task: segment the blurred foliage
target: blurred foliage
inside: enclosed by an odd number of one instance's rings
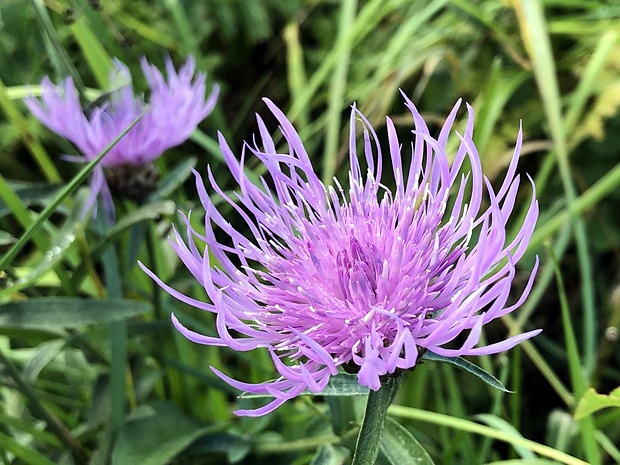
[[[620,175],[620,7],[614,0],[489,0],[360,0],[348,11],[349,0],[154,0],[135,2],[120,0],[4,0],[0,5],[0,88],[19,109],[20,118],[0,98],[0,252],[6,253],[63,186],[44,162],[50,159],[67,184],[81,167],[59,160],[58,154],[73,154],[75,149],[39,125],[20,102],[47,74],[56,81],[74,71],[95,96],[104,89],[107,57],[117,57],[130,67],[141,90],[139,60],[142,55],[161,66],[167,54],[178,64],[192,53],[211,84],[218,81],[223,90],[216,110],[189,142],[169,151],[159,163],[164,176],[161,190],[144,206],[118,202],[119,224],[107,231],[75,219],[85,195],[82,189],[56,209],[39,234],[0,275],[0,464],[90,463],[201,464],[215,463],[338,464],[349,459],[363,406],[363,397],[319,401],[302,396],[264,418],[236,418],[231,409],[261,401],[240,398],[209,371],[209,365],[254,383],[275,376],[267,353],[240,353],[192,344],[173,331],[168,318],[172,311],[199,332],[214,333],[214,318],[187,309],[156,287],[135,265],[138,258],[157,270],[172,286],[199,299],[205,294],[179,262],[164,239],[178,220],[176,210],[193,210],[192,223],[204,221],[188,166],[203,172],[209,163],[223,189],[237,188],[214,146],[219,129],[237,153],[256,130],[254,112],[264,115],[269,129],[277,129],[260,100],[265,95],[281,105],[296,126],[317,169],[327,179],[347,173],[348,108],[355,100],[383,138],[385,114],[392,115],[403,138],[412,131],[398,89],[413,97],[432,129],[437,129],[458,98],[471,103],[476,112],[475,139],[487,174],[493,182],[505,169],[521,124],[525,135],[520,170],[535,178],[541,209],[539,229],[528,259],[539,253],[543,262],[537,294],[522,314],[504,321],[510,332],[542,326],[544,334],[506,356],[482,357],[475,361],[517,393],[508,395],[490,390],[474,378],[442,366],[426,364],[408,374],[395,403],[465,419],[481,412],[490,412],[480,421],[518,441],[522,436],[593,463],[620,463],[620,409],[614,407],[575,419],[572,415],[583,393],[572,383],[570,367],[582,363],[566,352],[566,327],[559,318],[562,292],[554,287],[552,266],[542,243],[551,244],[559,261],[580,355],[595,365],[582,368],[586,385],[603,397],[620,385],[620,353],[614,328],[620,327],[619,277],[620,239]],[[432,416],[403,422],[438,463],[541,463],[527,446],[507,447],[483,433],[469,434],[462,423],[447,425]],[[96,316],[96,303],[106,296],[105,254],[115,251],[124,303],[115,310],[127,322],[128,364],[126,372],[127,420],[114,438],[109,423],[111,384],[110,327]],[[572,207],[583,218],[594,279],[583,291],[584,263],[574,240],[559,246]],[[534,55],[528,13],[540,3],[555,71],[542,70]],[[51,299],[80,299],[84,321],[71,323],[73,304],[64,306],[57,319],[17,316],[14,305],[44,314]],[[559,153],[566,146],[571,180],[562,175]],[[498,322],[485,336],[491,341],[504,336],[507,329]],[[584,308],[584,291],[596,301],[594,322]],[[559,103],[541,90],[544,82],[558,87]],[[45,29],[36,5],[48,14],[52,31]],[[561,116],[561,134],[554,133],[553,110]],[[258,175],[261,169],[252,157],[246,163]],[[575,185],[577,198],[569,197],[566,181]],[[595,345],[588,343],[587,331],[594,331]],[[141,302],[153,303],[147,312]]]

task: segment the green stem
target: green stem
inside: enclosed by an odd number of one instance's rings
[[[403,377],[402,374],[391,376],[381,380],[381,386],[379,390],[375,391],[371,390],[368,397],[366,408],[360,431],[357,440],[352,465],[370,465],[374,464],[378,455],[383,431],[388,408],[392,402]]]

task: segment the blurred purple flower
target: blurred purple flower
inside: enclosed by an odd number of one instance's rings
[[[136,179],[123,180],[118,177],[132,176],[153,176],[147,167],[166,150],[183,142],[190,136],[197,126],[213,109],[220,91],[217,84],[209,97],[205,95],[205,73],[195,73],[195,60],[191,56],[177,73],[170,59],[166,58],[167,81],[156,67],[142,57],[141,66],[150,89],[150,97],[147,104],[142,96],[135,96],[129,69],[118,60],[114,60],[114,69],[110,78],[112,91],[108,97],[94,102],[90,108],[83,109],[78,92],[70,76],[56,87],[47,76],[42,80],[42,98],[29,97],[24,101],[32,114],[50,129],[73,143],[81,151],[82,157],[64,157],[72,161],[89,162],[100,153],[148,107],[146,114],[112,149],[102,160],[92,176],[91,185],[91,196],[86,209],[96,206],[97,197],[101,196],[102,203],[109,220],[114,220],[114,207],[108,183],[128,183],[130,188]]]
[[[389,153],[392,171],[393,190],[382,184],[383,158],[377,135],[366,118],[354,106],[350,121],[350,166],[348,194],[338,181],[328,188],[318,179],[298,134],[282,112],[269,99],[265,102],[278,121],[290,153],[279,153],[261,118],[257,119],[262,142],[244,146],[239,162],[221,135],[219,139],[223,155],[240,189],[233,200],[222,191],[209,169],[210,186],[237,211],[254,237],[244,238],[215,208],[200,177],[196,172],[198,194],[206,211],[205,235],[194,230],[186,216],[187,244],[176,230],[171,244],[182,261],[207,292],[211,303],[199,301],[177,292],[143,266],[148,275],[176,299],[215,314],[218,337],[205,336],[187,329],[173,316],[173,324],[186,338],[201,344],[229,347],[240,352],[266,347],[281,378],[256,385],[234,380],[212,367],[213,372],[236,388],[252,393],[273,395],[276,399],[258,410],[238,410],[239,415],[257,416],[270,412],[306,389],[320,393],[341,365],[356,369],[359,383],[377,391],[382,375],[413,368],[424,349],[445,356],[481,355],[502,352],[541,332],[537,329],[488,346],[478,347],[483,325],[520,307],[531,290],[538,261],[518,302],[507,305],[517,261],[524,255],[539,213],[535,193],[517,237],[508,242],[505,228],[515,203],[521,177],[515,174],[523,135],[519,132],[513,157],[498,192],[482,174],[480,159],[472,138],[474,113],[468,105],[468,124],[450,168],[446,143],[461,102],[456,104],[435,140],[412,102],[405,97],[406,106],[412,114],[415,127],[410,166],[403,168],[401,146],[392,119],[386,118]],[[260,188],[251,183],[242,170],[247,149],[264,163],[271,177]],[[357,156],[356,122],[359,118],[364,126],[363,149],[367,171],[362,168]],[[216,238],[214,226],[230,237],[225,241]],[[484,190],[488,198],[488,208],[481,208]]]

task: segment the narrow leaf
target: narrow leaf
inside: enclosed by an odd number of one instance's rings
[[[476,365],[461,357],[444,357],[427,350],[421,358],[422,361],[427,361],[447,363],[467,372],[477,377],[492,387],[504,392],[512,393],[512,391],[508,390],[499,380],[492,375]]]
[[[10,302],[0,305],[0,327],[32,328],[43,329],[76,328],[89,324],[97,324],[108,322],[125,320],[148,312],[152,306],[144,302],[122,299],[111,299],[105,300],[70,298],[53,298],[31,298],[27,300]]]

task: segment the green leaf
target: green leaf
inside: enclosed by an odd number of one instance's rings
[[[508,390],[499,380],[492,375],[476,365],[461,357],[444,357],[427,350],[421,358],[422,361],[427,361],[447,363],[467,372],[477,377],[490,386],[503,392],[513,393],[513,391]]]
[[[113,452],[112,465],[138,464],[143,465],[164,465],[169,463],[198,438],[208,432],[206,428],[191,418],[180,413],[173,405],[161,403],[150,407],[142,407],[133,418],[128,421],[120,431],[116,445]]]
[[[310,463],[310,465],[343,465],[348,455],[342,448],[337,448],[330,444],[322,444],[317,450]]]
[[[309,390],[305,390],[299,395],[316,396],[364,396],[368,394],[369,390],[368,388],[360,385],[356,375],[345,373],[339,373],[335,376],[332,376],[324,390],[320,393],[316,393]],[[244,392],[238,397],[243,398],[262,398],[273,397],[265,394],[255,394]]]
[[[10,302],[0,305],[0,327],[34,328],[41,329],[76,328],[86,325],[125,320],[148,312],[151,308],[150,304],[143,302],[124,299],[109,299],[105,300],[70,298],[31,298],[27,300]]]
[[[434,463],[426,450],[409,431],[389,416],[386,420],[380,447],[381,451],[390,464],[395,465],[413,464],[422,465],[434,465]]]
[[[577,421],[602,409],[610,407],[616,407],[620,408],[620,386],[612,391],[609,395],[598,394],[593,388],[588,389],[580,400],[575,410],[574,417]]]

